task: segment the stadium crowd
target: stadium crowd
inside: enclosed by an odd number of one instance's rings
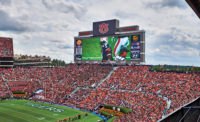
[[[61,101],[65,96],[70,94],[75,88],[80,87],[88,87],[92,88],[97,86],[96,85],[100,82],[100,80],[107,76],[107,74],[111,71],[112,67],[111,66],[91,65],[74,65],[72,64],[65,67],[59,68],[41,68],[37,67],[37,68],[32,67],[28,68],[21,68],[19,67],[11,69],[1,71],[2,76],[6,82],[7,82],[10,87],[11,91],[15,91],[22,90],[22,85],[23,87],[24,85],[23,90],[27,92],[34,92],[40,89],[42,89],[46,91],[39,95],[44,95],[46,100],[50,100],[54,102],[61,102]]]
[[[23,68],[19,67],[5,70],[0,70],[1,75],[0,76],[1,80],[0,85],[0,96],[4,96],[9,94],[9,91],[15,91],[20,90],[32,93],[40,89],[44,91],[32,97],[33,99],[59,103],[69,106],[88,110],[92,111],[97,110],[98,106],[105,104],[115,105],[130,108],[133,112],[123,116],[117,117],[116,122],[121,121],[156,121],[161,118],[164,113],[165,112],[169,113],[200,96],[200,74],[190,73],[162,72],[150,71],[151,66],[118,66],[115,71],[112,66],[108,65],[103,66],[99,65],[84,64],[80,65],[76,64],[70,64],[65,67],[55,68],[33,68],[35,67]],[[169,109],[167,106],[167,100],[172,100]],[[111,71],[113,71],[111,75],[107,77]],[[8,84],[9,88],[4,86]],[[36,96],[43,96],[42,98]]]
[[[12,57],[13,55],[13,46],[12,41],[8,39],[9,40],[7,40],[2,41],[1,39],[0,44],[0,56],[3,57]]]
[[[0,98],[3,97],[10,96],[10,90],[9,92],[8,87],[6,87],[4,82],[1,81],[0,84]]]

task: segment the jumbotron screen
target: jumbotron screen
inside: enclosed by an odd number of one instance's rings
[[[11,38],[4,38],[0,37],[0,57],[13,57],[13,42]]]
[[[113,61],[125,61],[136,60],[140,60],[141,44],[142,40],[141,42],[142,35],[140,34],[135,34],[131,35],[127,35],[113,36],[101,37],[97,37],[82,39],[75,39],[75,59],[81,61],[108,61],[106,60]]]

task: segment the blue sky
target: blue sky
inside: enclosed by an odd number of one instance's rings
[[[67,62],[73,61],[73,46],[74,36],[77,36],[79,31],[83,31],[92,30],[92,22],[112,19],[116,19],[120,20],[120,26],[139,25],[141,30],[142,29],[146,31],[146,64],[163,64],[186,65],[200,66],[200,20],[184,0],[86,0],[19,0],[0,0],[0,36],[5,37],[12,37],[14,42],[14,54],[43,55],[64,60]]]

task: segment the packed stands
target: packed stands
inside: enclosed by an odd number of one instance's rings
[[[0,97],[10,96],[10,93],[8,89],[5,85],[4,82],[0,82]]]
[[[119,66],[119,68],[113,73],[111,77],[104,82],[101,86],[101,87],[106,88],[117,88],[122,89],[131,90],[135,89],[138,84],[143,80],[144,76],[149,68],[151,67],[147,66]]]
[[[198,97],[199,95],[200,97],[200,79],[199,74],[180,73],[170,72],[148,72],[148,73],[145,78],[141,83],[141,90],[146,92],[150,92],[154,94],[158,94],[168,98],[168,99],[172,100],[172,103],[170,109],[174,110],[185,104]]]
[[[28,82],[25,82],[21,81],[23,82],[19,81],[16,81],[12,82],[8,82],[8,85],[11,91],[24,91],[24,88],[27,86]]]
[[[23,68],[19,67],[8,70],[3,71],[2,74],[7,82],[8,82],[11,89],[11,91],[15,91],[22,90],[22,85],[24,85],[24,87],[23,91],[32,92],[36,91],[38,89],[44,89],[43,96],[45,96],[45,99],[50,100],[56,102],[60,102],[61,99],[72,92],[75,88],[80,87],[90,87],[90,88],[94,87],[99,83],[102,78],[106,77],[112,68],[111,66],[91,65],[73,65],[73,64],[65,67],[59,68],[38,68],[40,67],[35,68],[31,67],[32,68]]]
[[[0,69],[1,67],[0,71],[2,68],[9,68],[13,67],[13,61],[14,63],[13,55],[14,51],[13,53],[13,43],[12,38],[10,38],[0,37]]]
[[[1,76],[0,77],[0,100],[2,97],[6,97],[11,95],[10,91],[6,85],[6,84]]]
[[[17,67],[12,69],[0,71],[0,77],[2,80],[0,83],[0,95],[4,96],[10,92],[8,91],[25,91],[33,94],[33,99],[63,104],[69,106],[83,109],[91,111],[97,110],[99,105],[108,104],[126,107],[132,110],[133,112],[123,116],[117,117],[116,122],[121,121],[156,121],[162,118],[162,116],[175,110],[185,104],[200,96],[200,74],[190,73],[162,72],[150,71],[151,66],[118,66],[116,69],[109,65],[85,64],[80,65],[76,64],[70,64],[65,67],[43,68],[35,67],[23,68]],[[41,88],[44,91],[34,96],[34,92]],[[7,82],[9,89],[4,87]],[[168,101],[172,101],[169,104]],[[109,76],[108,74],[112,72]],[[41,96],[43,97],[36,97]]]
[[[11,38],[6,38],[0,37],[0,57],[13,57],[13,43]]]

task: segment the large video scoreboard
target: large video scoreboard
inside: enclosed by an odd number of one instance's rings
[[[94,22],[93,25],[93,31],[89,31],[79,32],[79,36],[75,37],[74,40],[74,61],[77,63],[116,63],[137,64],[144,63],[145,61],[145,31],[143,30],[139,30],[139,26],[137,26],[119,27],[119,21],[117,20],[109,20],[107,21]]]

